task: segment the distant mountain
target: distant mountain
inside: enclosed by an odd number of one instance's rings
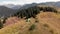
[[[60,8],[60,2],[46,2],[44,3],[35,3],[22,5],[23,6],[19,5],[9,4],[0,6],[0,16],[3,16],[4,14],[5,17],[11,15],[9,14],[13,14],[16,13],[18,9],[20,9],[18,10],[24,9],[35,6],[40,5],[44,5],[51,6],[55,6],[59,8]],[[17,10],[16,11],[16,9],[17,9]]]
[[[60,1],[58,2],[51,2],[39,3],[39,5],[44,5],[51,6],[55,6],[59,8],[60,8]]]
[[[48,2],[42,3],[38,3],[26,4],[21,7],[21,9],[27,8],[39,5],[44,5],[51,6],[55,6],[59,8],[60,8],[60,1],[58,2]]]
[[[37,5],[37,3],[33,3],[31,4],[19,5],[9,4],[3,5],[3,6],[13,9],[24,9],[35,6]]]
[[[21,5],[15,5],[15,6],[11,8],[13,9],[18,9],[22,7]]]
[[[6,17],[11,15],[12,14],[16,13],[17,11],[6,7],[4,6],[0,6],[0,18],[2,16]]]
[[[11,4],[7,4],[3,6],[13,9],[18,9],[22,6],[21,5],[17,5]]]
[[[37,3],[33,3],[31,4],[27,4],[23,5],[20,9],[24,9],[35,6],[37,5]]]
[[[37,3],[27,4],[20,6],[22,5],[17,5],[11,4],[3,5],[5,6],[12,9],[25,9],[31,7],[38,5],[44,5],[51,6],[55,6],[60,8],[60,2],[47,2],[43,3]]]
[[[25,9],[31,7],[38,5],[44,5],[51,6],[55,6],[59,8],[60,8],[60,2],[46,2],[44,3],[38,3],[26,4],[22,6],[20,5],[15,6],[14,8],[23,9]]]
[[[60,2],[47,2],[43,3],[35,3],[22,5],[17,5],[11,4],[3,5],[9,8],[17,10],[15,9],[25,9],[33,6],[40,5],[44,5],[51,6],[55,6],[60,8]]]
[[[2,6],[4,6],[10,8],[14,7],[16,5],[12,4],[6,4]]]

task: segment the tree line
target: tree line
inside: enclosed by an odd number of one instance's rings
[[[31,17],[35,18],[38,13],[39,15],[40,11],[47,12],[52,12],[57,13],[57,10],[52,7],[41,7],[33,6],[35,7],[31,7],[26,9],[22,9],[18,11],[18,12],[14,14],[14,16],[21,17],[21,18],[26,17],[26,19],[30,18]]]

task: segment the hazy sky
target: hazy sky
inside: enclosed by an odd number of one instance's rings
[[[22,4],[27,4],[35,2],[37,3],[46,2],[53,2],[60,1],[60,0],[0,0],[0,5],[5,4],[19,4],[24,5]]]

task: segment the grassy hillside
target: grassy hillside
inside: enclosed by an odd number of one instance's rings
[[[56,31],[60,34],[60,17],[59,19],[60,15],[59,17],[60,14],[57,14],[49,12],[48,13],[44,12],[46,13],[42,13],[38,15],[37,16],[38,20],[42,23],[44,24],[48,24],[51,28],[54,28],[52,29]],[[55,33],[56,33],[56,32],[55,31]]]
[[[58,14],[51,12],[42,12],[38,14],[37,13],[36,18],[31,18],[33,17],[29,18],[31,20],[29,22],[24,19],[19,20],[17,23],[9,25],[1,29],[0,30],[0,34],[60,34],[60,15],[59,17],[60,14]]]

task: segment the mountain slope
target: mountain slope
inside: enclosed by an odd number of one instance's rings
[[[50,12],[41,13],[41,14],[37,15],[38,20],[40,20],[41,23],[43,23],[43,24],[48,24],[52,28],[57,31],[57,33],[59,33],[60,34],[60,18],[57,17],[60,17],[60,16],[58,16],[58,14],[52,13]],[[60,15],[60,14],[59,14]],[[56,32],[55,33],[56,33]]]
[[[37,19],[31,18],[30,17],[30,22],[26,22],[26,20],[25,19],[21,19],[21,20],[14,24],[9,25],[1,29],[0,30],[0,34],[60,34],[60,25],[57,24],[60,24],[60,21],[58,17],[57,18],[58,15],[54,13],[50,12],[43,12],[39,14],[38,14],[36,18]],[[35,27],[34,29],[30,31],[29,29],[31,26],[32,25],[33,25],[34,23]],[[37,20],[37,22],[34,21]]]
[[[12,9],[11,9],[4,6],[0,6],[0,18],[2,16],[6,17],[10,15],[15,13],[17,11]]]

